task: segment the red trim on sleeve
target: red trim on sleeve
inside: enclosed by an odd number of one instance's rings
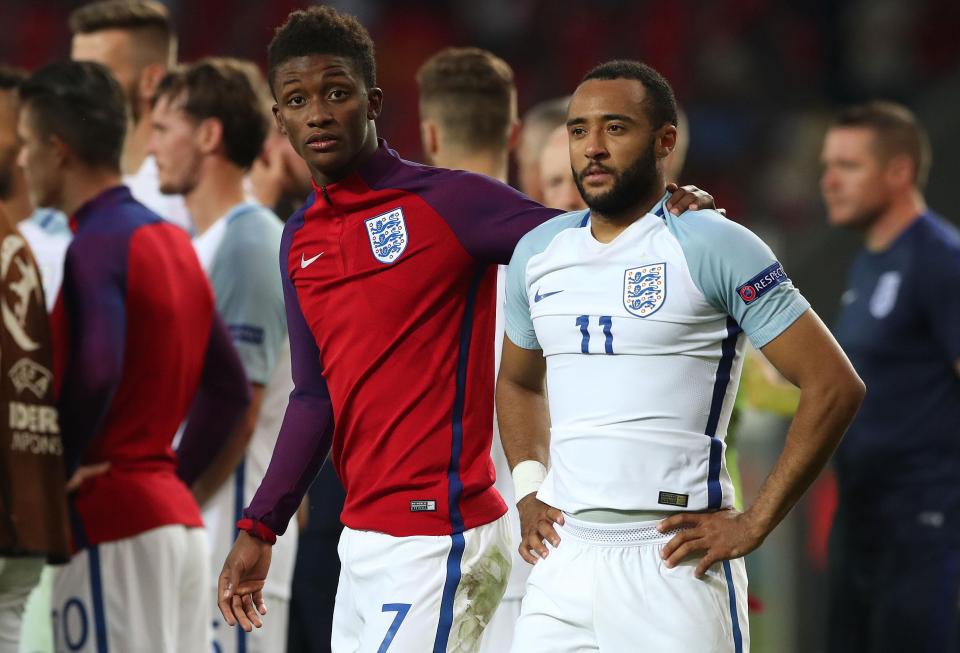
[[[272,545],[276,543],[277,537],[275,533],[267,526],[261,522],[247,518],[237,520],[236,525],[237,528],[246,532],[250,535]]]

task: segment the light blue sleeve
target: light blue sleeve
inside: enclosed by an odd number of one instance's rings
[[[679,216],[667,215],[667,226],[680,243],[694,281],[711,305],[735,319],[757,349],[761,348],[778,336],[810,308],[810,304],[795,287],[769,247],[748,229],[713,211],[705,210],[684,213]]]
[[[565,229],[581,227],[585,224],[587,214],[586,210],[558,215],[527,233],[517,244],[507,270],[505,294],[505,333],[514,344],[525,349],[542,349],[536,335],[530,312],[528,291],[526,285],[526,274],[527,266],[531,258],[545,250],[556,235]]]
[[[526,287],[525,277],[527,264],[533,253],[529,242],[525,236],[519,241],[511,259],[506,276],[505,301],[505,334],[513,343],[519,347],[532,350],[541,348],[536,336],[530,313],[529,300]]]
[[[276,264],[279,253],[282,224],[274,214],[262,207],[255,210],[245,211],[232,217],[211,268],[211,281],[215,292],[217,308],[230,333],[250,381],[262,385],[267,385],[286,335],[286,322],[282,287]]]

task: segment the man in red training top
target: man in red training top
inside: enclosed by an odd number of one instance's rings
[[[50,65],[34,73],[20,88],[22,104],[18,129],[23,145],[20,158],[34,204],[53,207],[69,215],[74,237],[66,253],[63,284],[53,313],[54,375],[60,388],[58,406],[69,490],[75,490],[70,503],[75,553],[67,566],[56,571],[53,596],[54,630],[70,650],[208,652],[207,553],[203,522],[188,486],[209,463],[242,414],[249,399],[243,368],[215,311],[212,294],[186,233],[137,203],[120,180],[119,164],[126,120],[122,91],[106,69],[97,64],[71,62]],[[170,443],[189,410],[189,421],[179,449],[179,463]]]

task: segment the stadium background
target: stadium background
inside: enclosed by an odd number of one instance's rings
[[[612,57],[640,58],[662,71],[672,83],[690,121],[691,145],[681,180],[709,190],[733,218],[753,228],[775,248],[793,279],[829,324],[836,315],[847,266],[860,243],[856,235],[827,230],[817,187],[819,147],[828,118],[843,103],[881,97],[902,101],[915,111],[930,133],[935,158],[926,195],[930,206],[956,223],[960,218],[956,190],[960,173],[960,4],[954,0],[880,0],[781,2],[769,0],[696,1],[441,0],[400,1],[348,0],[329,3],[357,15],[371,32],[378,48],[378,84],[385,90],[385,109],[378,131],[406,158],[420,159],[414,72],[432,53],[450,44],[486,47],[509,62],[515,70],[521,113],[537,101],[569,93],[589,66]],[[763,603],[763,612],[751,616],[755,652],[819,651],[824,618],[823,535],[830,501],[828,484],[820,483],[750,561],[752,593]],[[179,33],[182,62],[208,55],[240,56],[264,65],[266,43],[290,10],[308,4],[291,0],[167,0]],[[4,0],[0,5],[0,61],[30,69],[69,55],[68,13],[84,2],[60,0]],[[770,415],[748,414],[741,427],[742,461],[747,501],[780,449],[785,423]]]

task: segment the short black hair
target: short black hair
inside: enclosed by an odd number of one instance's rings
[[[269,123],[264,104],[250,76],[257,69],[248,62],[225,58],[207,58],[190,65],[177,68],[170,72],[160,81],[152,102],[154,107],[161,96],[172,100],[182,97],[184,101],[182,108],[189,115],[198,121],[213,117],[222,124],[225,156],[238,167],[246,169],[252,165],[261,151],[268,132]]]
[[[0,90],[7,91],[16,91],[22,83],[27,79],[28,73],[22,69],[0,64]]]
[[[421,118],[431,118],[440,123],[454,142],[463,148],[498,151],[507,149],[510,127],[515,119],[515,102],[516,92],[513,71],[505,61],[488,51],[477,48],[447,48],[435,54],[422,65],[416,75],[420,93],[420,106]]]
[[[122,90],[106,67],[92,62],[67,61],[50,64],[34,72],[18,87],[23,106],[30,108],[34,127],[43,138],[55,135],[63,141],[80,160],[90,166],[119,171],[127,122],[126,101]]]
[[[277,28],[274,36],[268,47],[268,78],[272,90],[276,69],[289,59],[313,55],[336,55],[351,59],[361,73],[367,88],[373,88],[376,83],[375,47],[372,39],[367,31],[353,15],[339,12],[328,6],[312,6],[306,9],[291,12],[284,24]]]
[[[901,154],[907,155],[914,162],[914,181],[919,188],[925,188],[931,164],[931,145],[926,131],[909,108],[896,102],[881,100],[876,100],[845,108],[832,120],[831,127],[867,128],[875,132],[877,150],[881,161],[888,161],[891,157]]]
[[[667,123],[676,126],[678,122],[678,105],[672,88],[666,79],[657,71],[648,65],[641,62],[629,60],[613,60],[599,65],[588,72],[581,81],[627,79],[640,81],[646,89],[646,98],[645,103],[649,120],[653,128],[657,129]]]

